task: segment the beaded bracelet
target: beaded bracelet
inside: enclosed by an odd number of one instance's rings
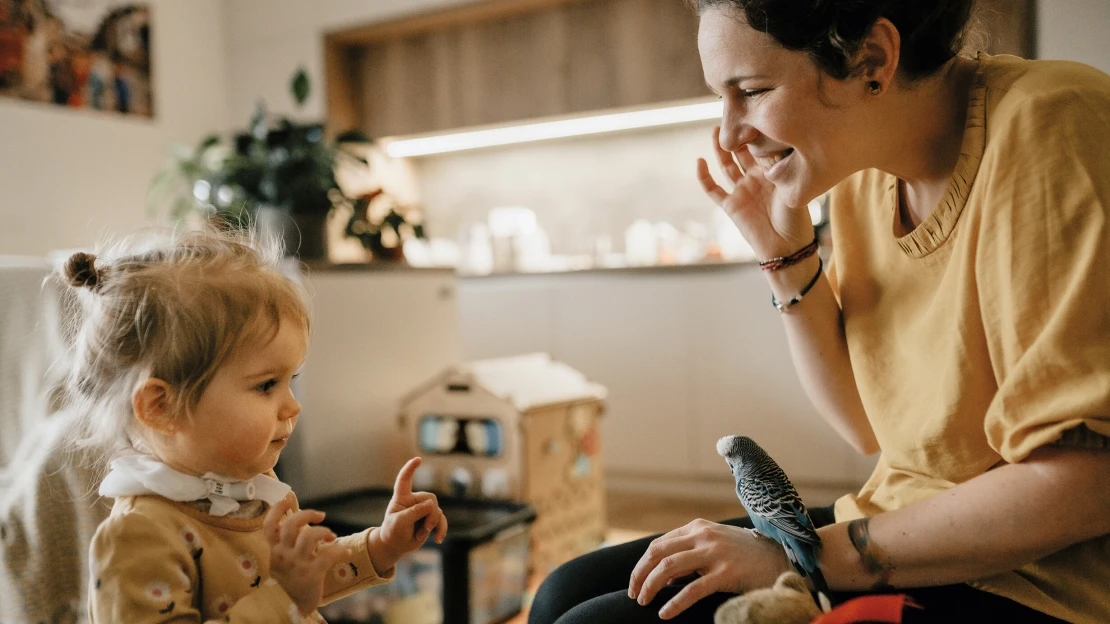
[[[788,309],[799,303],[803,298],[812,288],[817,282],[823,271],[823,261],[819,256],[819,264],[817,272],[807,285],[803,287],[800,293],[785,303],[778,302],[772,292],[771,298],[772,304],[780,313],[784,313]]]
[[[816,236],[812,242],[793,254],[786,256],[777,257],[759,262],[760,268],[765,271],[775,271],[798,263],[816,253],[818,249],[818,240]]]

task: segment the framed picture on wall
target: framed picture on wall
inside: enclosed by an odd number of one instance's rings
[[[120,0],[0,0],[0,96],[53,104],[78,109],[90,109],[144,117],[153,117],[150,16],[149,3]]]

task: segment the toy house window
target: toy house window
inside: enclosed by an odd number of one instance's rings
[[[504,439],[502,424],[495,419],[486,417],[455,417],[427,414],[420,419],[418,430],[419,447],[422,452],[446,455],[460,454],[482,457],[499,457],[504,451]]]

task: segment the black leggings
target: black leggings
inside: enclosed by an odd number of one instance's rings
[[[657,611],[681,589],[673,586],[662,589],[649,605],[641,607],[627,595],[628,581],[634,567],[655,536],[603,549],[581,556],[559,567],[546,578],[536,594],[530,611],[529,624],[637,624],[660,621]],[[1005,598],[961,584],[914,589],[900,589],[895,592],[908,594],[925,609],[907,609],[905,620],[906,624],[921,622],[968,623],[1000,622],[1030,624],[1057,623],[1062,621]],[[703,599],[669,622],[680,624],[710,624],[716,608],[735,594],[717,593]],[[834,523],[832,507],[810,509],[811,517],[818,527]],[[835,591],[831,599],[836,604],[863,594]],[[722,522],[729,525],[752,528],[750,520],[746,517]]]

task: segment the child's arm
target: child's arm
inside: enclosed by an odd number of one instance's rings
[[[312,510],[298,510],[293,495],[273,506],[266,519],[266,534],[272,545],[271,575],[290,593],[305,614],[317,606],[330,603],[364,588],[391,581],[395,573],[394,566],[401,556],[419,548],[438,526],[437,542],[442,542],[447,530],[447,522],[433,494],[411,491],[412,475],[420,464],[420,458],[414,458],[407,463],[398,476],[394,492],[381,527],[377,527],[337,539],[327,528],[307,524],[323,520],[324,513]]]
[[[439,507],[435,494],[412,491],[412,477],[422,461],[417,457],[409,460],[398,474],[393,494],[381,526],[370,531],[368,546],[371,560],[376,571],[391,571],[398,560],[404,555],[421,547],[432,532],[438,527],[436,542],[441,544],[447,533],[447,519]]]
[[[103,624],[124,622],[140,624],[201,623],[202,615],[194,602],[200,587],[199,573],[193,551],[185,537],[172,525],[140,513],[112,514],[98,529],[91,545],[92,573],[89,604],[90,620],[93,624]],[[224,614],[232,624],[258,624],[288,620],[294,603],[280,586],[264,584],[241,598]]]

